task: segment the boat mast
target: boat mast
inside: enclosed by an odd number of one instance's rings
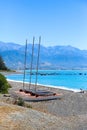
[[[34,49],[34,47],[35,37],[33,37],[33,41],[32,50],[31,60],[30,71],[30,79],[29,84],[29,88],[30,90],[31,84],[32,72],[33,59]]]
[[[25,51],[24,64],[24,70],[23,83],[23,89],[24,91],[25,83],[25,76],[26,66],[26,62],[27,50],[27,38],[26,40]]]
[[[39,39],[38,52],[37,60],[36,71],[36,75],[35,88],[35,92],[36,90],[37,83],[38,73],[38,68],[39,62],[40,50],[40,45],[41,41],[41,37],[40,35]]]

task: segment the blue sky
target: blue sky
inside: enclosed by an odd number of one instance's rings
[[[24,44],[26,37],[28,40],[28,42],[32,42],[32,37],[35,36],[36,38],[36,42],[38,42],[38,38],[41,34],[42,40],[42,45],[46,46],[61,45],[69,45],[80,48],[81,49],[87,49],[87,0],[0,0],[0,41],[9,42],[13,42],[21,44]]]

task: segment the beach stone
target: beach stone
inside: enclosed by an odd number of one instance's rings
[[[0,103],[0,130],[4,129],[5,130],[54,130],[52,129],[57,130],[86,130],[87,126],[87,115],[83,116],[85,115],[74,116],[66,117],[57,117],[50,114],[48,114],[38,111],[31,109],[20,107],[15,105],[11,105],[1,102]]]
[[[22,83],[9,81],[10,85],[11,83],[12,88],[9,89],[9,94],[10,92],[11,97],[5,97],[0,95],[0,118],[1,116],[0,125],[0,130],[4,129],[5,130],[87,130],[87,92],[83,93],[76,92],[65,90],[54,88],[49,88],[42,86],[37,86],[37,89],[43,89],[52,91],[58,93],[62,93],[63,96],[62,97],[59,101],[59,99],[55,100],[39,102],[25,102],[26,106],[28,105],[32,106],[32,109],[24,107],[20,107],[16,105],[12,105],[14,101],[14,99],[12,96],[13,93],[14,95],[14,91],[21,89],[23,84]],[[26,84],[24,85],[27,87],[30,85]],[[32,84],[32,88],[34,87]]]

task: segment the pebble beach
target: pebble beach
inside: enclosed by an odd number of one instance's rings
[[[47,90],[58,93],[59,95],[61,92],[62,96],[61,99],[52,100],[48,101],[38,102],[24,102],[27,104],[33,107],[31,109],[27,108],[20,107],[15,105],[11,104],[10,100],[14,98],[12,95],[14,95],[14,92],[19,90],[23,88],[23,84],[22,82],[8,81],[12,88],[9,89],[9,95],[10,93],[11,97],[4,97],[0,96],[0,102],[3,102],[1,106],[0,104],[0,110],[2,106],[6,107],[4,106],[13,107],[9,109],[17,108],[13,115],[15,116],[15,122],[19,122],[18,126],[16,128],[15,126],[15,130],[17,129],[24,130],[22,129],[29,130],[67,130],[87,130],[87,91],[81,92],[75,92],[73,91],[56,88],[40,86],[39,84],[37,87],[37,89],[42,90]],[[3,119],[2,123],[0,126],[0,130],[3,128],[5,129],[5,127],[4,120],[6,119]],[[14,130],[14,123],[14,119],[10,117],[10,119],[13,124],[12,123],[12,128],[11,130]],[[29,88],[29,84],[25,83],[25,88]],[[31,88],[33,88],[36,86],[32,85],[31,84]],[[21,121],[22,122],[25,123],[20,125],[19,125]],[[8,115],[7,118],[9,118],[9,113],[6,115]],[[20,118],[20,117],[22,113],[22,118]],[[7,126],[8,124],[8,119],[7,121]],[[6,129],[6,130],[10,130],[9,129]],[[19,114],[19,115],[17,114],[18,112]],[[25,109],[25,114],[24,112]],[[6,114],[5,112],[4,114]],[[30,114],[30,118],[29,116]],[[4,118],[4,116],[2,117]],[[26,124],[28,125],[25,125]]]

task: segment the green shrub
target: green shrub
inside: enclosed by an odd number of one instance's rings
[[[25,106],[28,108],[32,108],[32,106],[30,105]]]
[[[8,83],[4,75],[0,74],[0,93],[4,94],[7,93],[8,93],[8,89],[11,87]]]
[[[24,104],[24,100],[23,99],[19,97],[17,103],[17,105],[22,106],[26,105]]]

